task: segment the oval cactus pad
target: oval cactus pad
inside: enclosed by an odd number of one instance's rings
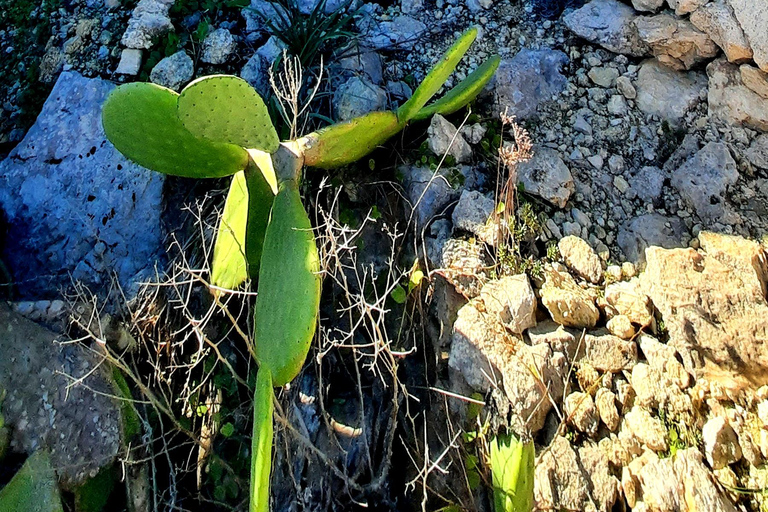
[[[266,368],[272,375],[274,386],[283,386],[296,377],[302,367],[314,335],[317,319],[320,295],[319,257],[309,219],[301,201],[296,181],[291,180],[282,182],[274,201],[270,222],[267,228],[261,261],[257,297],[254,316],[255,329],[254,338],[254,352],[261,369]]]
[[[278,149],[279,139],[268,112],[267,108],[259,94],[243,79],[228,75],[214,75],[197,79],[184,88],[179,97],[177,114],[183,125],[194,135],[213,141],[234,144],[247,148],[252,148],[271,153]]]
[[[244,169],[249,161],[245,150],[239,146],[211,142],[197,138],[184,128],[175,113],[178,93],[151,83],[132,83],[119,86],[110,93],[102,109],[102,123],[108,139],[126,157],[142,166],[162,173],[186,177],[200,178],[229,176]]]

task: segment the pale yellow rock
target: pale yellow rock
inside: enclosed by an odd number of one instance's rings
[[[768,99],[768,74],[760,69],[747,64],[745,64],[739,67],[742,80],[745,86],[762,97]]]
[[[570,274],[565,271],[552,269],[545,270],[545,282],[541,289],[541,300],[544,307],[548,310],[554,321],[564,326],[580,328],[590,328],[595,326],[599,318],[599,311],[596,307],[594,297],[578,285]]]

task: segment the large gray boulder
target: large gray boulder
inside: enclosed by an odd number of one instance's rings
[[[646,114],[656,115],[674,124],[678,124],[689,111],[693,109],[700,100],[707,86],[706,76],[699,72],[683,72],[672,69],[662,64],[657,59],[651,59],[643,62],[640,67],[636,83],[637,93],[637,107]]]
[[[645,263],[645,249],[651,246],[658,246],[666,248],[686,247],[690,238],[685,223],[678,217],[674,216],[668,217],[655,213],[650,213],[630,220],[621,226],[617,238],[617,243],[622,250],[627,260],[637,263]]]
[[[579,36],[591,42],[599,45],[615,53],[626,54],[638,57],[648,54],[648,47],[638,36],[637,29],[633,23],[637,16],[636,12],[629,6],[617,0],[593,0],[581,8],[564,16],[563,20],[567,28]]]
[[[510,60],[503,60],[500,64],[495,76],[495,98],[498,112],[506,112],[520,119],[527,119],[535,116],[541,104],[551,101],[563,92],[567,86],[567,79],[560,72],[561,68],[569,62],[568,58],[563,52],[555,50],[535,50],[523,49]]]
[[[707,73],[709,77],[709,84],[708,103],[710,116],[715,117],[734,125],[741,125],[768,133],[768,100],[749,88],[744,82],[739,67],[728,62],[724,57],[714,61],[707,66]]]
[[[12,273],[17,290],[24,297],[50,297],[79,280],[100,295],[106,294],[114,276],[129,296],[135,293],[138,280],[148,276],[162,251],[163,232],[160,221],[164,177],[132,163],[125,158],[106,140],[101,121],[101,105],[115,85],[100,79],[90,79],[73,72],[64,72],[60,76],[36,122],[23,140],[0,165],[0,206],[7,220],[7,236],[2,258]]]

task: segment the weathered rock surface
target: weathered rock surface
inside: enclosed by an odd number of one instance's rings
[[[568,327],[583,328],[590,328],[595,326],[599,317],[599,311],[596,307],[594,297],[579,286],[567,271],[551,268],[545,270],[545,281],[541,289],[541,302],[549,312],[555,322]]]
[[[480,297],[484,304],[486,312],[496,316],[503,325],[513,333],[520,334],[525,330],[536,325],[536,318],[537,300],[526,274],[512,276],[508,276],[487,283],[481,290]]]
[[[707,221],[732,224],[738,221],[738,217],[731,209],[726,200],[726,193],[729,187],[735,184],[739,177],[736,163],[732,157],[727,146],[723,143],[711,142],[699,151],[672,174],[671,184],[677,189],[681,196],[698,216]]]
[[[654,213],[637,217],[627,222],[620,227],[617,241],[624,254],[629,261],[640,263],[645,262],[645,249],[652,246],[668,248],[683,247],[687,246],[690,237],[684,222],[678,217],[667,217]]]
[[[579,339],[574,331],[559,324],[551,320],[546,320],[538,323],[535,327],[530,328],[527,332],[532,345],[543,344],[549,345],[553,352],[560,352],[564,354],[568,357],[569,361],[573,361],[576,357],[579,346]],[[580,352],[583,356],[584,349],[582,345]]]
[[[599,283],[602,279],[603,271],[600,259],[589,244],[581,238],[574,236],[567,236],[558,241],[558,248],[565,264],[578,275],[595,284]]]
[[[637,405],[625,414],[623,421],[622,429],[626,428],[631,434],[650,449],[658,452],[662,452],[668,449],[667,433],[659,419],[654,417],[644,408]]]
[[[174,29],[168,13],[174,0],[140,0],[133,11],[121,41],[124,46],[131,49],[150,49],[158,37]]]
[[[768,169],[768,134],[757,136],[745,154],[746,159],[755,166],[762,169]]]
[[[742,64],[739,69],[742,81],[745,86],[763,98],[768,99],[768,73],[765,72],[748,64]]]
[[[632,0],[632,4],[634,8],[638,11],[649,12],[656,12],[665,3],[664,0]]]
[[[688,249],[667,250],[660,248],[647,249],[647,268],[640,278],[642,287],[661,314],[668,329],[671,345],[678,349],[689,372],[699,376],[706,375],[715,380],[724,375],[731,376],[724,384],[735,385],[745,381],[760,385],[768,383],[768,305],[765,298],[766,274],[766,256],[760,244],[735,237],[703,232],[698,236],[703,253]]]
[[[232,35],[228,29],[220,28],[209,33],[203,42],[200,61],[211,64],[224,64],[232,54],[236,48],[236,43]]]
[[[462,135],[453,124],[437,113],[432,117],[428,130],[428,144],[431,151],[437,156],[441,158],[447,154],[453,156],[456,162],[463,163],[469,162],[472,156],[472,149]]]
[[[605,425],[610,431],[615,432],[618,428],[621,420],[616,405],[616,397],[614,393],[604,387],[597,390],[595,397],[595,404],[600,418]]]
[[[12,426],[11,448],[30,454],[40,449],[49,449],[52,464],[57,471],[60,483],[68,489],[83,482],[114,461],[120,449],[121,423],[119,405],[109,397],[115,395],[116,391],[101,358],[77,344],[59,342],[55,334],[0,305],[0,352],[5,355],[0,360],[0,387],[8,392],[1,409],[7,424]]]
[[[717,0],[704,5],[691,14],[690,20],[693,25],[700,30],[707,33],[711,38],[725,53],[729,61],[735,63],[741,63],[751,60],[753,56],[753,52],[740,25],[737,20],[732,9],[726,0]]]
[[[535,146],[533,155],[528,161],[522,162],[518,165],[518,182],[523,185],[526,192],[539,196],[560,208],[564,208],[568,200],[576,188],[570,171],[556,150],[542,146]]]
[[[333,98],[336,116],[339,121],[346,121],[363,115],[373,111],[384,110],[387,104],[387,99],[386,92],[380,87],[368,81],[367,79],[355,76],[348,80],[336,89]]]
[[[444,211],[449,204],[459,199],[462,189],[461,187],[454,188],[449,180],[449,174],[457,172],[463,177],[463,188],[468,189],[476,188],[481,183],[481,179],[475,171],[469,166],[460,166],[456,168],[443,167],[436,172],[427,167],[409,166],[402,166],[397,169],[402,174],[404,186],[418,225],[423,226],[431,219]]]
[[[707,460],[711,467],[716,470],[721,469],[741,459],[742,455],[742,451],[736,433],[725,418],[721,417],[713,417],[704,424],[702,431],[702,437]]]
[[[451,216],[454,228],[472,233],[481,240],[491,245],[495,245],[498,234],[499,227],[497,222],[492,219],[496,204],[494,200],[491,196],[483,194],[477,191],[471,191],[463,190]]]
[[[708,34],[697,29],[690,21],[678,18],[669,14],[660,14],[652,17],[638,17],[634,22],[640,38],[650,47],[652,52],[661,63],[678,70],[687,70],[700,63],[717,55],[719,50]]]
[[[714,61],[707,66],[707,73],[709,77],[709,91],[708,98],[710,115],[732,124],[741,125],[768,133],[768,99],[762,97],[744,84],[738,67],[721,58]]]
[[[667,2],[671,8],[675,9],[675,13],[680,16],[693,12],[711,0],[667,0]]]
[[[35,124],[23,140],[0,165],[0,207],[4,210],[8,223],[3,259],[14,275],[15,287],[25,297],[43,297],[57,295],[60,288],[70,288],[73,279],[92,287],[94,292],[103,297],[114,274],[129,299],[135,295],[139,280],[149,275],[162,252],[163,231],[161,225],[163,175],[148,171],[128,161],[107,141],[101,123],[101,104],[114,86],[103,80],[85,78],[75,72],[63,72]]]
[[[598,412],[591,394],[580,392],[574,392],[565,397],[564,403],[564,411],[570,424],[579,431],[584,433],[590,436],[594,436],[597,432],[599,421]]]
[[[460,373],[473,389],[484,392],[496,385],[503,389],[510,402],[510,409],[513,417],[511,427],[520,434],[538,431],[543,426],[545,418],[551,407],[547,392],[555,400],[562,398],[563,388],[562,380],[567,370],[564,356],[554,357],[549,347],[543,344],[532,347],[523,343],[521,339],[511,334],[494,318],[479,310],[473,300],[459,310],[453,333],[449,363],[450,368]]]
[[[410,16],[403,15],[393,17],[391,20],[379,22],[362,21],[358,25],[362,33],[368,35],[363,39],[367,45],[376,50],[389,49],[407,50],[412,49],[416,45],[427,30],[427,26],[422,22]]]
[[[754,53],[754,60],[761,69],[768,72],[768,32],[765,28],[768,24],[768,5],[761,2],[755,2],[751,0],[727,0],[732,8],[739,23],[743,29]]]
[[[444,244],[439,264],[440,272],[454,287],[458,292],[468,299],[478,296],[487,280],[486,270],[488,265],[483,256],[483,247],[479,244],[457,239],[450,239]]]
[[[632,281],[612,283],[605,287],[605,298],[606,302],[611,309],[610,316],[619,315],[625,316],[632,322],[642,327],[650,326],[653,322],[653,306],[649,298],[640,288],[640,284],[638,279],[632,279]]]
[[[707,87],[706,77],[702,73],[696,72],[680,72],[664,65],[654,59],[643,61],[640,67],[636,83],[637,93],[637,107],[646,114],[656,115],[674,124],[679,123],[685,116],[699,101]]]
[[[566,88],[568,83],[566,77],[562,75],[560,71],[569,61],[568,57],[561,51],[551,50],[537,50],[523,49],[511,59],[503,60],[500,64],[495,75],[495,97],[496,109],[500,112],[506,112],[522,120],[528,119],[536,116],[541,105],[551,101],[561,94]]]
[[[586,334],[584,339],[586,350],[584,360],[597,370],[611,372],[619,372],[623,370],[631,370],[637,362],[637,346],[635,342],[624,340],[613,335],[604,330],[597,330],[590,334]]]
[[[192,59],[186,52],[182,50],[168,57],[163,58],[152,70],[150,74],[150,80],[154,83],[174,90],[179,91],[181,87],[191,80],[194,74],[194,67]]]
[[[648,47],[638,36],[637,29],[633,22],[637,16],[634,10],[629,6],[617,0],[593,0],[583,7],[564,16],[563,21],[567,28],[579,36],[589,41],[600,45],[612,52],[639,57],[648,54]]]

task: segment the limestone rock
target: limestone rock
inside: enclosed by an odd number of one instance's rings
[[[665,379],[668,378],[681,390],[689,387],[691,383],[690,375],[679,360],[679,354],[675,348],[667,344],[662,343],[655,338],[647,334],[643,333],[639,337],[638,341],[642,352],[651,367],[663,372]]]
[[[630,340],[636,335],[636,331],[629,318],[625,315],[616,315],[609,319],[606,325],[606,327],[611,334],[625,340]]]
[[[171,89],[178,92],[182,86],[191,80],[194,74],[194,66],[192,60],[186,52],[182,50],[168,57],[163,58],[152,70],[150,74],[150,80],[154,83]]]
[[[518,182],[523,185],[526,192],[538,196],[563,209],[575,189],[575,185],[570,171],[556,150],[542,146],[535,146],[532,158],[525,162],[521,162],[518,166]]]
[[[589,393],[573,392],[566,397],[564,401],[564,411],[569,421],[577,430],[593,437],[597,432],[599,419],[597,409],[592,397]]]
[[[621,420],[616,405],[616,397],[614,393],[609,390],[601,387],[596,393],[595,399],[595,403],[599,416],[602,421],[610,431],[615,432],[618,428]]]
[[[585,328],[590,328],[594,326],[599,318],[599,311],[595,304],[594,297],[581,288],[567,272],[550,268],[545,271],[545,281],[540,293],[542,303],[549,312],[555,322],[568,327]]]
[[[766,170],[768,170],[768,134],[757,136],[749,148],[744,155],[750,163],[759,168]]]
[[[380,85],[384,82],[383,77],[383,63],[380,54],[367,47],[353,44],[341,52],[337,62],[338,72],[342,77],[347,78],[354,76],[363,76],[373,84]]]
[[[650,326],[653,322],[653,307],[649,298],[640,288],[640,282],[636,279],[630,280],[632,281],[612,283],[607,286],[605,290],[605,299],[607,303],[617,315],[625,316],[632,322],[642,327]]]
[[[652,450],[662,452],[668,450],[667,433],[659,419],[654,417],[645,409],[636,405],[624,416],[623,424],[622,428],[626,428],[630,432],[642,443]]]
[[[678,70],[687,70],[704,61],[714,57],[718,54],[718,47],[706,33],[699,30],[688,20],[681,19],[669,14],[660,14],[652,17],[638,17],[634,22],[637,28],[639,37],[650,47],[652,52],[661,63]]]
[[[634,10],[629,6],[617,0],[593,0],[580,8],[567,14],[563,18],[566,27],[577,35],[612,52],[640,57],[648,53],[648,47],[638,36],[636,27],[633,22],[637,16]]]
[[[580,460],[580,464],[590,484],[591,497],[596,510],[608,512],[613,510],[614,506],[621,497],[619,480],[613,475],[607,457],[600,448],[594,445],[586,444],[578,448],[578,455]]]
[[[506,59],[501,62],[495,74],[495,102],[497,111],[506,112],[522,120],[536,117],[540,105],[551,101],[565,90],[568,83],[566,77],[561,74],[560,69],[569,62],[568,57],[561,51],[546,49],[540,50],[523,49],[511,59]]]
[[[481,240],[490,245],[495,245],[498,234],[499,227],[492,217],[495,209],[495,202],[492,197],[483,194],[477,191],[473,191],[463,190],[458,202],[455,207],[451,217],[454,228],[472,233]]]
[[[631,381],[635,394],[635,404],[649,408],[661,408],[679,415],[689,414],[692,409],[692,402],[690,396],[680,390],[679,385],[672,381],[672,376],[663,371],[662,367],[649,365],[644,363],[638,363],[632,370]]]
[[[654,456],[648,458],[635,474],[640,484],[642,503],[648,510],[674,511],[678,510],[724,512],[734,512],[738,510],[733,504],[719,489],[712,474],[703,463],[701,454],[696,447],[678,451],[673,458],[660,459]]]
[[[467,189],[477,188],[482,180],[470,166],[460,166],[456,168],[443,167],[439,170],[433,171],[427,167],[413,166],[401,166],[397,169],[403,177],[403,181],[410,204],[414,211],[414,215],[418,226],[423,227],[434,217],[440,214],[453,202],[459,199],[462,188],[458,186],[454,187],[449,179],[451,175],[458,173],[463,181],[463,187]]]
[[[270,63],[261,55],[258,52],[252,55],[240,71],[240,77],[251,85],[263,98],[267,98],[271,91],[271,87],[269,81],[269,69]]]
[[[200,60],[205,63],[214,64],[224,64],[236,48],[236,43],[233,36],[227,29],[219,28],[209,33],[203,42]]]
[[[765,72],[748,64],[742,64],[739,69],[742,81],[744,85],[764,99],[768,99],[768,73]]]
[[[712,468],[716,470],[721,469],[741,459],[742,453],[736,433],[724,417],[713,417],[704,424],[702,431],[702,437],[704,445],[704,449],[708,462]]]
[[[726,202],[726,194],[728,187],[734,185],[739,177],[737,166],[728,149],[724,143],[710,142],[673,173],[671,183],[696,214],[703,219],[712,222],[718,221],[730,224],[737,222],[738,218]]]
[[[721,58],[714,61],[707,66],[707,73],[709,77],[709,92],[708,96],[709,110],[709,115],[735,125],[741,125],[768,133],[768,99],[762,97],[744,84],[738,67]]]
[[[667,1],[671,8],[675,9],[675,13],[680,16],[694,12],[711,0],[667,0]]]
[[[367,79],[355,76],[348,80],[336,89],[333,96],[334,108],[338,121],[346,121],[363,115],[373,111],[384,110],[387,104],[387,99],[386,92],[380,87],[371,83]]]
[[[391,49],[406,50],[413,49],[415,45],[419,43],[421,37],[427,30],[427,26],[422,22],[410,16],[404,15],[400,15],[386,21],[364,21],[358,24],[361,34],[367,34],[363,41],[369,46],[375,50]]]
[[[526,274],[511,276],[506,276],[498,280],[488,282],[481,290],[480,297],[484,304],[487,313],[496,315],[500,322],[513,333],[520,334],[525,330],[536,325],[536,315],[537,301],[533,290]]]
[[[458,292],[468,298],[473,298],[479,295],[487,279],[486,270],[488,266],[483,257],[481,245],[458,239],[450,239],[445,244],[442,250],[440,272],[455,288]]]
[[[655,246],[667,248],[686,247],[690,238],[684,222],[678,216],[666,217],[655,213],[640,216],[630,220],[620,226],[617,241],[627,259],[636,263],[645,263],[645,252],[648,247]]]
[[[604,330],[597,330],[590,334],[586,334],[584,338],[586,352],[584,359],[597,370],[611,372],[618,372],[632,369],[637,362],[637,346],[635,342],[631,341],[626,341],[611,334]]]
[[[455,126],[439,114],[435,114],[432,118],[428,130],[428,145],[430,149],[438,158],[442,158],[445,154],[453,156],[457,163],[466,163],[471,159],[472,153],[472,149],[464,138],[462,134],[458,132]],[[344,119],[349,119],[352,117],[348,117]],[[356,114],[353,118],[360,114]]]
[[[63,343],[57,340],[58,335],[0,306],[0,351],[6,356],[0,359],[0,387],[8,392],[3,404],[3,414],[7,423],[12,426],[11,447],[20,452],[31,453],[43,447],[50,449],[52,465],[56,468],[60,483],[69,490],[96,474],[99,470],[113,464],[120,450],[121,420],[119,404],[111,398],[117,391],[100,357],[77,343]]]
[[[726,0],[717,0],[708,3],[701,7],[691,14],[690,20],[693,25],[700,30],[707,33],[711,38],[725,53],[729,61],[735,63],[741,63],[751,60],[753,56],[752,50],[741,27],[738,22],[732,9]]]
[[[674,124],[679,123],[685,116],[700,100],[701,93],[706,90],[707,84],[706,78],[702,73],[696,72],[683,73],[665,66],[655,59],[643,61],[640,67],[636,83],[637,93],[637,107],[646,114],[656,115]]]
[[[646,251],[647,267],[641,278],[642,287],[661,314],[669,332],[669,343],[680,352],[687,370],[695,375],[710,374],[715,378],[724,374],[734,376],[728,385],[737,385],[745,380],[758,385],[768,383],[768,304],[765,297],[766,256],[760,244],[735,237],[704,232],[698,236],[704,254],[688,249],[667,250],[660,248],[651,248]]]
[[[664,5],[664,0],[632,0],[632,4],[635,9],[639,11],[651,12],[655,12]]]
[[[128,26],[121,39],[122,45],[130,49],[150,49],[156,40],[161,36],[174,29],[168,13],[173,2],[172,0],[140,0],[133,11],[128,22]]]
[[[560,436],[556,436],[550,445],[537,459],[535,465],[534,490],[535,510],[589,510],[589,506],[595,507],[590,502],[590,484],[580,468],[580,462],[577,454],[566,439]]]
[[[538,323],[535,327],[530,328],[527,332],[532,345],[543,344],[547,344],[551,348],[553,352],[560,352],[566,355],[570,361],[574,361],[577,357],[577,352],[579,341],[575,332],[551,320],[547,320]],[[582,345],[581,350],[581,355],[583,355],[584,349]]]
[[[768,5],[763,2],[755,2],[751,0],[727,0],[730,6],[733,8],[736,18],[741,26],[754,53],[754,60],[762,70],[768,72],[768,31],[765,30],[768,25]]]
[[[599,258],[590,245],[581,238],[574,236],[568,236],[561,239],[558,243],[558,249],[566,265],[577,274],[582,277],[595,284],[599,283],[602,279],[603,271],[601,263]]]
[[[86,78],[74,72],[63,72],[36,121],[23,140],[0,165],[0,205],[7,219],[7,231],[2,258],[14,275],[15,289],[26,297],[50,297],[71,286],[73,279],[80,281],[104,300],[114,275],[129,299],[136,296],[139,282],[154,274],[154,265],[159,262],[163,251],[164,232],[161,224],[163,175],[142,168],[123,157],[106,139],[101,123],[101,106],[114,85],[104,80]]]
[[[473,300],[460,309],[454,326],[449,363],[450,368],[460,373],[473,389],[484,392],[497,385],[503,389],[510,402],[512,417],[512,428],[519,434],[538,431],[543,426],[546,415],[552,406],[546,392],[556,400],[562,396],[563,388],[562,380],[566,371],[564,358],[555,358],[547,345],[528,346],[517,337],[508,333],[501,323],[491,316],[481,312]]]
[[[115,73],[125,75],[134,76],[138,74],[140,70],[142,62],[142,50],[127,48],[122,50],[120,59],[116,68]]]

